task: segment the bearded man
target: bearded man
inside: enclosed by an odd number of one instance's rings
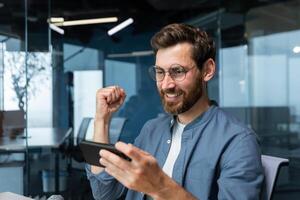
[[[99,152],[101,157],[99,161],[105,168],[87,165],[87,173],[95,199],[116,199],[123,195],[129,200],[154,199],[158,200],[221,199],[235,199],[239,200],[259,199],[263,180],[263,171],[261,163],[261,155],[255,134],[253,131],[215,105],[209,100],[207,92],[207,84],[213,77],[216,71],[215,58],[215,46],[213,41],[208,37],[207,33],[189,25],[181,24],[172,24],[163,28],[152,37],[151,42],[155,55],[155,65],[149,69],[149,73],[156,83],[164,109],[170,115],[160,116],[147,122],[133,144],[126,144],[118,141],[114,146],[120,151],[131,158],[131,162],[103,149]],[[97,104],[95,119],[94,142],[109,143],[109,124],[112,114],[118,110],[123,103],[126,95],[124,89],[117,86],[113,86],[99,89],[96,96]]]

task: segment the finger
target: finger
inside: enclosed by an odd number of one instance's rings
[[[109,165],[112,165],[109,161],[102,157],[100,157],[99,161],[101,165],[103,165],[105,167],[110,167],[108,166],[112,167]]]
[[[104,166],[106,171],[111,175],[115,177],[115,176],[119,176],[119,178],[121,174],[125,174],[126,172],[119,167],[120,166],[115,165],[109,161],[102,157],[101,159],[100,157],[100,163]]]
[[[118,86],[107,86],[109,87],[102,88],[97,91],[100,92],[104,92],[108,93],[112,91],[113,90],[117,89],[123,92],[124,92],[124,89],[123,89]]]
[[[105,100],[107,104],[111,105],[112,104],[117,103],[117,105],[119,105],[123,103],[126,96],[124,89],[123,89],[118,86],[108,86],[110,87],[103,88],[98,90],[97,93],[97,99],[101,100],[101,99]]]
[[[117,92],[117,86],[113,86],[111,89],[111,103],[113,103],[117,101],[119,97],[118,93]]]
[[[141,154],[146,155],[150,155],[148,152],[144,151],[141,149],[137,147],[130,143],[127,144],[123,142],[120,141],[118,142],[114,145],[118,148],[117,146],[119,146],[119,148],[125,148],[125,149],[127,148],[132,149],[132,150],[140,153]]]
[[[117,87],[117,85],[113,85],[105,87],[105,89],[109,90],[113,89]]]
[[[118,93],[121,97],[122,93],[121,90],[119,86],[117,86],[115,87],[116,93]]]
[[[126,96],[124,89],[118,86],[116,86],[115,89],[115,91],[118,97],[121,97],[119,98]]]
[[[112,86],[105,88],[109,91],[114,90],[116,90],[117,93],[121,95],[124,95],[125,94],[125,90],[119,86],[115,85],[116,86]]]
[[[150,155],[150,154],[138,148],[131,144],[127,144],[122,142],[117,142],[115,145],[115,146],[118,150],[122,152],[133,160],[139,161],[145,157]]]
[[[122,97],[119,102],[120,106],[121,105],[124,103],[125,97]]]
[[[107,96],[106,100],[108,104],[111,104],[112,100],[112,93],[110,92]]]
[[[111,104],[115,102],[116,100],[117,102],[118,96],[116,93],[114,88],[108,88],[102,91],[102,95],[106,100],[107,104]]]
[[[118,86],[116,86],[117,93],[122,97],[126,96],[125,91],[124,89]]]
[[[111,97],[110,98],[111,92],[110,88],[109,90],[105,88],[104,90],[104,88],[102,89],[97,92],[97,99],[102,100],[100,99],[105,99],[106,102],[110,101]]]
[[[110,163],[117,166],[121,169],[123,170],[127,170],[130,169],[130,162],[109,151],[105,150],[101,150],[100,153],[100,157],[106,160]]]
[[[122,88],[120,91],[122,95],[121,102],[119,103],[123,104],[124,100],[125,102],[126,94],[125,92]]]
[[[101,164],[102,162],[105,166],[104,170],[109,174],[115,178],[122,184],[126,187],[129,188],[128,185],[129,185],[128,178],[130,175],[125,172],[127,171],[124,171],[117,166],[113,165],[114,164],[108,163],[110,162],[104,159],[101,159]]]
[[[108,160],[102,157],[100,160],[100,163],[104,166],[104,170],[109,174],[114,177],[121,183],[126,186],[128,185],[128,178],[132,177],[131,176],[130,169],[129,167],[129,170],[122,168],[122,165],[114,164],[116,163],[111,162]]]
[[[116,110],[117,109],[123,104],[126,97],[126,95],[124,94],[120,95],[122,94],[119,94],[118,99],[114,102],[110,104],[110,108],[113,110]]]
[[[111,97],[110,104],[117,103],[119,103],[123,96],[124,96],[123,91],[122,93],[118,86],[115,86],[111,88],[111,95],[110,93]]]

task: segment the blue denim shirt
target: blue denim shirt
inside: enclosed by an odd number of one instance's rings
[[[210,199],[227,199],[246,200],[259,199],[261,189],[263,180],[263,171],[261,161],[261,155],[255,133],[230,115],[226,114],[223,110],[215,106],[211,106],[207,111],[185,127],[182,137],[181,149],[177,159],[174,165],[172,177],[176,182],[197,198],[201,200]],[[150,153],[156,158],[159,165],[162,168],[167,157],[170,146],[171,135],[173,122],[173,117],[169,116],[161,116],[146,123],[135,141],[136,146]],[[87,175],[90,182],[94,198],[97,199],[116,199],[123,194],[126,194],[126,200],[141,200],[144,196],[142,193],[127,189],[115,179],[105,172],[95,175],[90,172],[90,167],[86,167]]]

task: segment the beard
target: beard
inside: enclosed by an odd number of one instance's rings
[[[202,88],[203,84],[197,85],[202,82],[201,77],[197,77],[192,86],[189,90],[185,91],[179,88],[172,88],[164,90],[159,90],[160,97],[165,111],[173,115],[177,115],[185,112],[192,108],[195,103],[201,98],[203,93],[203,89]],[[179,96],[182,98],[179,102],[171,102],[167,101],[165,97],[167,94],[171,94]]]

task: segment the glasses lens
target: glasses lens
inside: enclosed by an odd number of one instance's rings
[[[150,77],[155,81],[159,81],[157,80],[156,71],[156,67],[155,66],[151,66],[148,70]]]
[[[169,69],[170,76],[171,76],[173,80],[180,81],[184,79],[185,78],[186,70],[181,66],[174,66]]]
[[[156,81],[162,81],[164,79],[165,75],[165,71],[162,69],[158,67],[153,68],[155,69],[155,73]]]
[[[173,65],[168,71],[169,74],[172,79],[176,81],[180,81],[184,80],[187,72],[187,70],[183,67],[179,65]],[[158,81],[159,82],[163,80],[167,72],[165,72],[165,70],[159,67],[155,66],[151,67],[150,67],[148,71],[149,71],[150,76],[154,81]]]

